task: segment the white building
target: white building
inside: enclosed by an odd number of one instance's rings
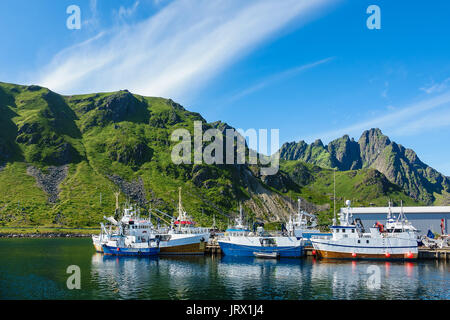
[[[418,207],[350,207],[350,211],[354,218],[360,218],[365,228],[372,227],[376,221],[385,224],[386,218],[390,209],[393,217],[397,218],[402,209],[407,218],[420,232],[420,234],[427,234],[428,230],[441,234],[441,219],[444,219],[444,229],[446,234],[448,234],[448,225],[450,218],[450,206],[422,206]],[[348,208],[340,208],[341,213],[347,213]]]

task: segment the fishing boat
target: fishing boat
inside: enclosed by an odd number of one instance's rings
[[[107,255],[132,256],[154,256],[158,255],[159,251],[159,240],[155,238],[142,239],[138,241],[136,239],[132,239],[128,236],[120,235],[114,235],[109,239],[107,243],[102,245],[103,253]]]
[[[319,236],[327,236],[332,234],[330,233],[324,233],[320,231],[317,227],[317,217],[301,209],[301,200],[299,197],[298,202],[298,211],[295,215],[291,215],[287,224],[286,223],[286,228],[289,234],[298,238],[303,238],[305,247],[312,245],[310,240],[312,235]]]
[[[100,223],[101,227],[101,230],[99,235],[92,235],[92,239],[94,247],[96,251],[97,252],[102,253],[103,251],[103,245],[107,243],[113,233],[112,228],[112,226],[118,226],[118,223],[115,218],[111,217],[105,217],[104,215],[104,219],[108,221],[110,223],[109,226],[109,231],[103,223]],[[115,216],[118,217],[120,209],[119,206],[119,198],[120,192],[115,192],[116,201]],[[118,234],[116,230],[116,235]],[[131,211],[131,209],[128,210]]]
[[[145,219],[136,214],[136,211],[131,208],[124,209],[124,214],[117,225],[118,229],[116,234],[109,233],[107,237],[106,243],[102,244],[103,253],[107,255],[144,256],[150,256],[157,255],[160,251],[159,247],[160,241],[159,237],[155,234],[153,225],[150,219]],[[115,219],[111,217],[107,219],[114,224]]]
[[[236,256],[246,256],[253,257],[258,255],[263,256],[278,256],[282,258],[285,257],[299,257],[303,256],[304,251],[302,238],[299,239],[294,236],[290,236],[272,235],[265,232],[262,226],[258,226],[253,232],[244,224],[243,220],[242,205],[240,208],[240,214],[238,218],[236,218],[236,225],[227,229],[224,236],[219,237],[217,241],[222,251],[225,255]]]
[[[196,223],[188,215],[182,204],[181,195],[181,188],[179,188],[178,215],[177,219],[171,222],[170,229],[164,228],[157,229],[157,233],[161,239],[160,248],[160,255],[202,255],[205,251],[207,242],[209,241],[210,233],[208,228],[195,227]],[[168,216],[167,214],[158,210],[154,210],[164,215]]]
[[[384,229],[381,225],[377,223],[366,232],[360,219],[354,219],[351,210],[351,202],[346,200],[347,210],[343,210],[340,215],[340,223],[336,224],[336,218],[333,219],[333,225],[329,228],[333,231],[331,236],[312,236],[311,241],[313,245],[315,253],[319,258],[358,259],[416,259],[418,255],[418,249],[417,236],[414,230],[407,228],[394,228]],[[396,226],[402,225],[401,221],[396,220]],[[403,223],[406,227],[406,222]]]
[[[94,247],[96,251],[97,252],[101,253],[103,252],[103,248],[102,246],[108,242],[109,238],[109,234],[111,234],[111,230],[109,231],[108,231],[103,223],[101,223],[101,231],[99,235],[92,235],[92,239]]]

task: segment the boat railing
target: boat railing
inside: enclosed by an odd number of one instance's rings
[[[333,236],[329,235],[313,235],[312,234],[311,239],[318,239],[327,240],[331,238]]]

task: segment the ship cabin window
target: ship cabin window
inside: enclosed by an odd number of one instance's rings
[[[357,241],[359,245],[360,241],[360,240]]]
[[[367,245],[369,242],[369,240],[366,240]]]
[[[344,229],[342,229],[342,232],[345,233],[347,231]]]
[[[355,229],[352,229],[352,233],[355,233]]]
[[[339,233],[339,229],[335,229],[335,232],[338,233]]]

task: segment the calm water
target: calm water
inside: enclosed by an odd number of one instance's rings
[[[283,259],[276,261],[248,258],[214,257],[128,258],[106,257],[93,251],[90,239],[0,239],[0,299],[265,299],[450,299],[450,272],[448,263],[442,261],[394,262],[332,262],[316,261],[312,258],[298,259]],[[69,265],[78,265],[81,269],[81,290],[69,290],[66,286],[67,277],[66,270]],[[379,289],[368,289],[367,282],[373,271],[367,268],[372,265],[379,267],[381,283]]]

